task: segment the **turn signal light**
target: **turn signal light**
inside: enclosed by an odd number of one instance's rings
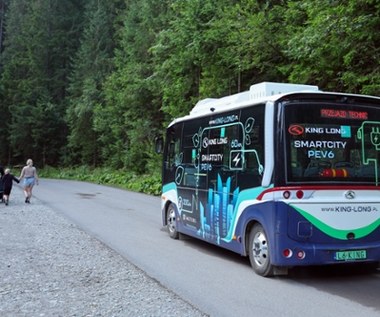
[[[284,191],[283,193],[283,197],[286,199],[289,199],[291,195],[290,191]]]

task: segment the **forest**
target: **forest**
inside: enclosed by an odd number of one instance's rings
[[[152,150],[155,137],[164,134],[166,125],[174,118],[186,114],[200,98],[219,97],[246,90],[250,85],[265,81],[283,82],[316,85],[322,90],[366,94],[380,96],[380,0],[239,0],[0,0],[0,119],[0,162],[4,165],[23,164],[30,156],[39,167],[50,166],[57,167],[80,166],[103,167],[134,172],[138,175],[159,170],[161,158]]]

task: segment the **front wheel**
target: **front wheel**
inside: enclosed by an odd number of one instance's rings
[[[167,230],[169,234],[170,237],[174,239],[179,239],[179,233],[177,230],[177,224],[176,213],[175,208],[173,204],[170,204],[166,214]]]
[[[258,223],[253,226],[249,235],[249,257],[251,265],[254,271],[259,275],[266,277],[273,276],[274,274],[274,267],[271,263],[269,247],[269,242],[265,231],[261,224]]]

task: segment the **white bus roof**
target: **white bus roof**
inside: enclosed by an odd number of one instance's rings
[[[221,112],[241,107],[268,101],[274,101],[287,94],[299,92],[322,93],[317,86],[310,85],[268,82],[263,82],[250,86],[250,90],[239,93],[219,98],[208,98],[198,101],[194,108],[190,111],[189,115],[183,116],[185,117],[175,119],[169,126],[170,126],[176,122],[202,116],[208,114]],[[334,93],[347,96],[352,94]]]
[[[204,99],[199,101],[190,112],[190,116],[203,114],[210,113],[211,109],[214,108],[214,110],[225,110],[229,106],[242,103],[249,102],[254,102],[265,99],[266,100],[273,99],[269,97],[281,95],[292,92],[311,91],[319,91],[318,86],[295,84],[281,83],[267,82],[263,82],[258,84],[252,85],[248,91],[246,91],[232,95],[216,99],[210,98]]]

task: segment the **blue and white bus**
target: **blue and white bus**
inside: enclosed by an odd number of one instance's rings
[[[341,93],[322,92],[315,86],[264,82],[251,86],[249,91],[217,99],[207,99],[199,101],[188,115],[174,120],[167,128],[163,157],[162,220],[171,238],[178,238],[180,233],[197,238],[249,257],[252,267],[257,274],[264,276],[287,273],[288,267],[345,263],[379,263],[380,256],[380,98],[376,97]]]

